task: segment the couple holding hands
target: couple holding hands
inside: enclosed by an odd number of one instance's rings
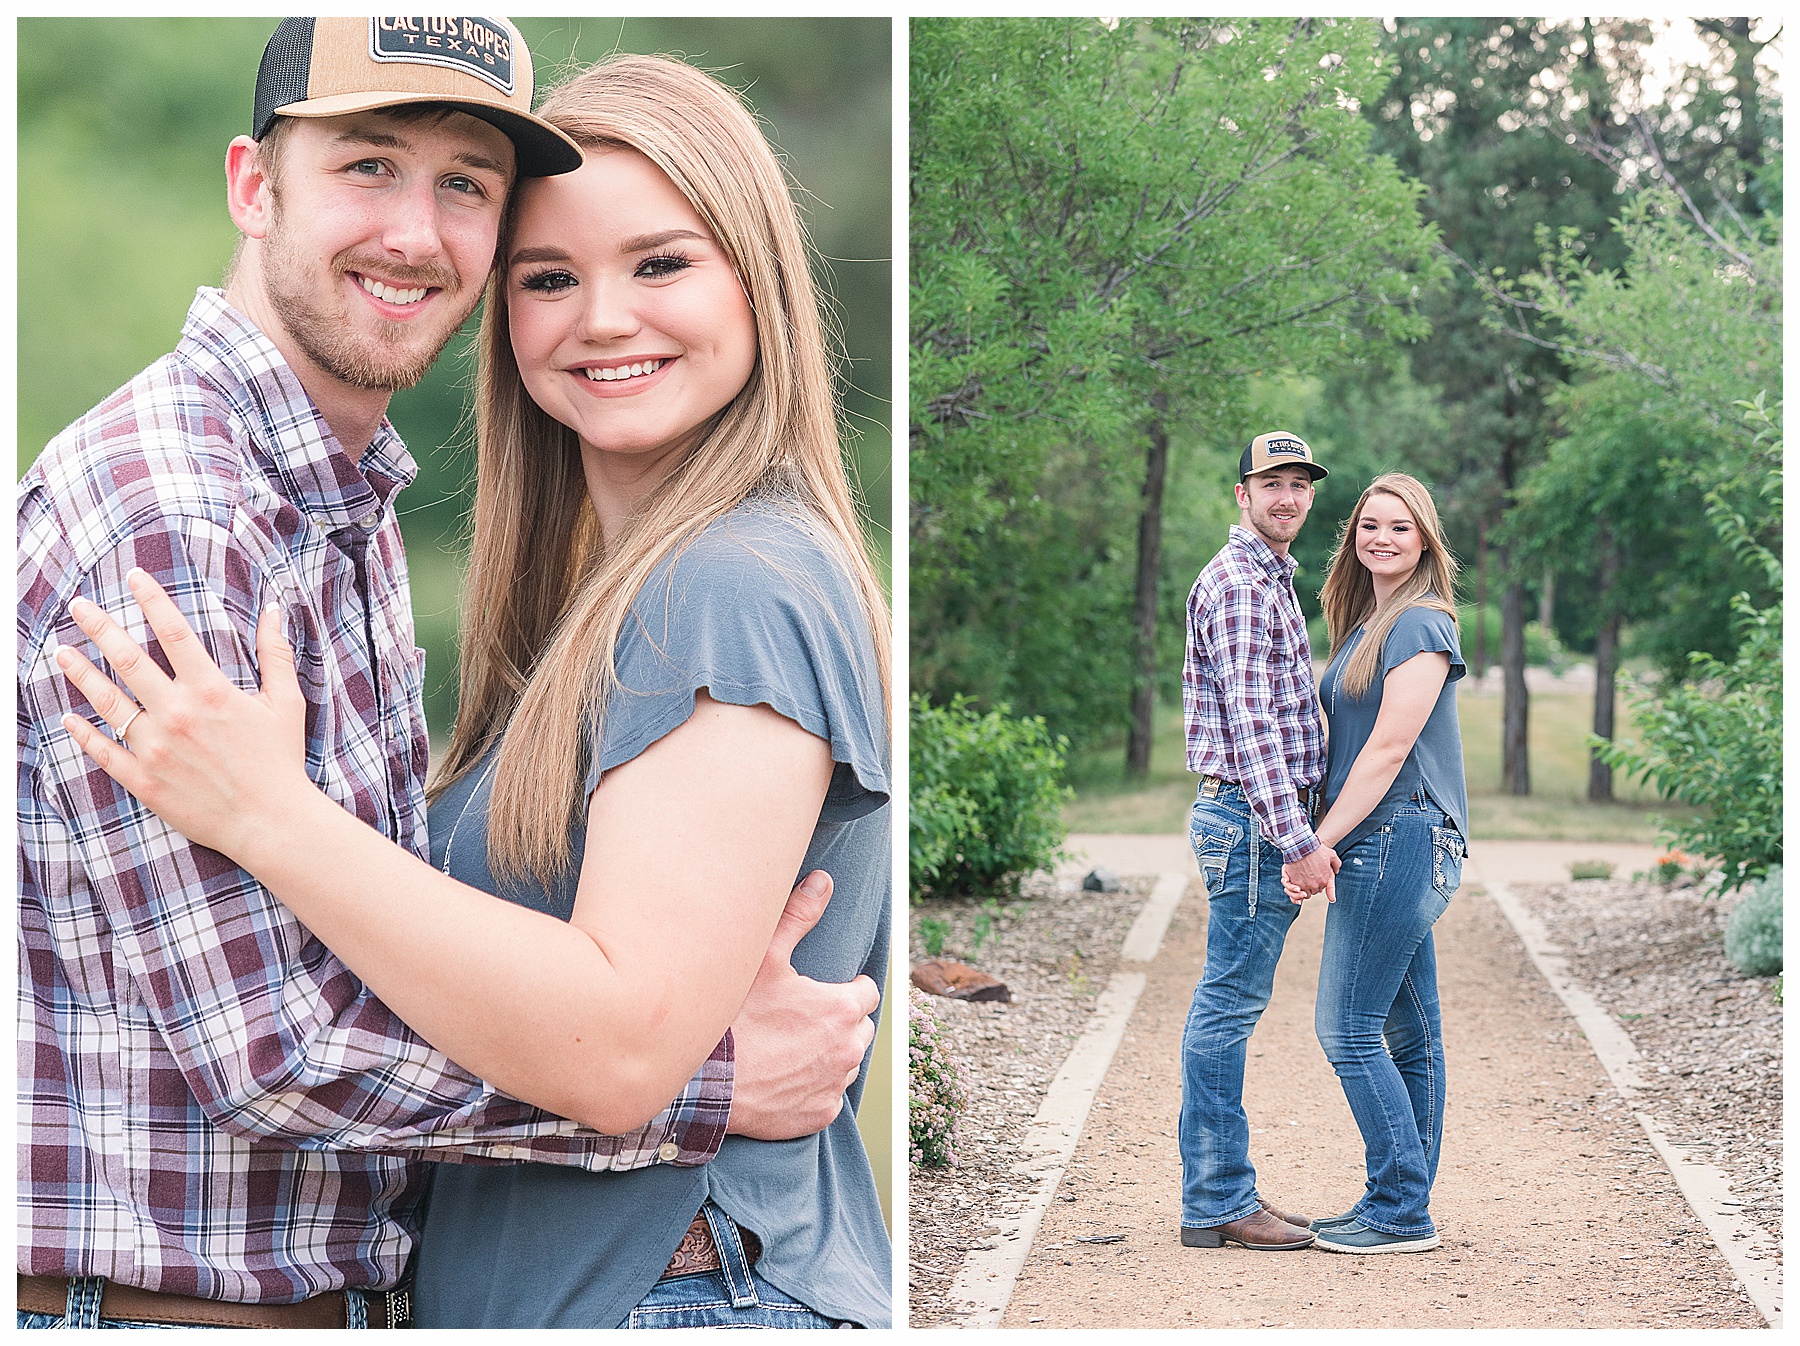
[[[828,337],[789,183],[753,117],[733,90],[678,60],[624,55],[572,75],[533,113],[531,54],[505,19],[284,19],[262,57],[251,129],[228,147],[226,197],[242,240],[222,290],[201,289],[176,349],[57,437],[23,480],[20,507],[20,1326],[885,1326],[891,1322],[891,1250],[855,1119],[890,941],[889,615],[841,461]],[[475,382],[478,474],[455,731],[429,786],[421,675],[395,497],[417,469],[385,415],[484,298]]]
[[[1294,595],[1292,545],[1313,502],[1315,480],[1327,474],[1302,438],[1277,431],[1254,438],[1240,459],[1239,523],[1190,591],[1184,688],[1189,770],[1202,776],[1189,834],[1208,893],[1207,953],[1182,1040],[1183,1098],[1178,1135],[1183,1166],[1182,1242],[1190,1246],[1376,1254],[1426,1251],[1440,1245],[1428,1204],[1442,1144],[1445,1064],[1431,929],[1459,885],[1469,828],[1454,683],[1464,675],[1454,603],[1456,568],[1428,491],[1412,476],[1389,472],[1371,482],[1343,527],[1320,594],[1332,652],[1321,681],[1315,685],[1308,634]],[[1315,1028],[1365,1141],[1365,1192],[1339,1216],[1311,1218],[1281,1210],[1258,1194],[1242,1097],[1247,1041],[1271,994],[1277,961],[1301,904],[1323,895],[1329,904],[1315,1011]]]

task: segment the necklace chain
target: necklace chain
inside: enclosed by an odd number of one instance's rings
[[[446,843],[441,868],[442,872],[448,875],[451,871],[451,860],[454,846],[461,823],[469,811],[481,789],[491,778],[497,765],[499,749],[497,745],[486,769],[467,798],[454,823]]]

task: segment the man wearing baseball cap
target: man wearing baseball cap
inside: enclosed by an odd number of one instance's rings
[[[385,414],[392,391],[416,383],[475,306],[489,272],[508,194],[517,177],[570,172],[582,163],[577,146],[531,112],[532,60],[516,28],[501,18],[328,18],[283,19],[258,70],[251,132],[227,149],[227,203],[242,238],[224,290],[200,289],[176,349],[56,437],[23,480],[20,503],[20,1325],[403,1326],[400,1281],[417,1227],[425,1160],[514,1159],[603,1169],[707,1162],[728,1130],[778,1140],[823,1127],[866,1045],[872,985],[827,986],[794,976],[782,956],[823,908],[828,883],[798,889],[737,1028],[740,1065],[729,1034],[669,1108],[636,1134],[610,1138],[495,1091],[411,1032],[257,883],[218,854],[187,843],[110,782],[59,728],[62,713],[94,714],[59,672],[56,648],[84,643],[67,610],[77,597],[99,604],[154,650],[125,579],[145,569],[173,596],[226,674],[254,692],[256,616],[278,601],[309,701],[307,760],[318,787],[389,837],[426,857],[424,780],[429,750],[395,496],[417,469]]]
[[[1183,1169],[1181,1235],[1184,1246],[1217,1248],[1229,1243],[1255,1250],[1296,1250],[1313,1243],[1306,1216],[1284,1212],[1260,1197],[1248,1151],[1249,1127],[1242,1100],[1247,1040],[1268,1002],[1287,930],[1299,909],[1282,891],[1283,869],[1309,891],[1331,891],[1338,857],[1313,834],[1316,793],[1326,771],[1325,742],[1307,632],[1292,585],[1295,563],[1288,551],[1311,507],[1315,480],[1327,474],[1303,439],[1286,431],[1256,435],[1242,453],[1235,495],[1241,514],[1223,549],[1203,568],[1190,593],[1183,684],[1189,770],[1202,777],[1189,831],[1209,900],[1206,962],[1182,1037],[1183,1099],[1177,1134]]]

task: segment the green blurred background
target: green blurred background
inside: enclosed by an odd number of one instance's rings
[[[49,438],[174,345],[196,286],[218,284],[237,237],[224,206],[223,160],[230,138],[248,131],[257,62],[277,17],[247,19],[22,19],[18,21],[18,471],[24,473]],[[681,56],[746,93],[791,174],[820,263],[823,286],[837,301],[849,362],[843,403],[848,446],[873,535],[886,559],[890,549],[891,377],[891,22],[886,19],[589,19],[517,19],[533,54],[540,92],[563,72],[620,50]],[[445,740],[456,706],[456,613],[473,458],[464,420],[473,322],[419,386],[395,396],[390,415],[421,467],[419,478],[401,498],[419,643],[428,651],[427,716],[437,744]],[[886,1040],[880,1045],[862,1118],[888,1210],[892,1095]]]

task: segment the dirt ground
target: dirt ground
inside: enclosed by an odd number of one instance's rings
[[[1431,1209],[1444,1245],[1432,1253],[1382,1257],[1187,1249],[1179,1244],[1179,1165],[1173,1138],[1181,1088],[1175,1064],[1191,991],[1203,962],[1205,899],[1197,883],[1185,896],[1002,1322],[1016,1327],[1762,1327],[1760,1319],[1612,1088],[1582,1034],[1535,971],[1498,909],[1471,885],[1461,891],[1437,929],[1449,1077],[1445,1148]],[[1252,1042],[1245,1094],[1261,1191],[1277,1204],[1313,1215],[1344,1210],[1363,1186],[1361,1145],[1342,1093],[1312,1034],[1312,1004],[1324,910],[1306,910],[1292,929],[1272,1002]],[[1115,1234],[1124,1239],[1099,1245],[1076,1240]]]

